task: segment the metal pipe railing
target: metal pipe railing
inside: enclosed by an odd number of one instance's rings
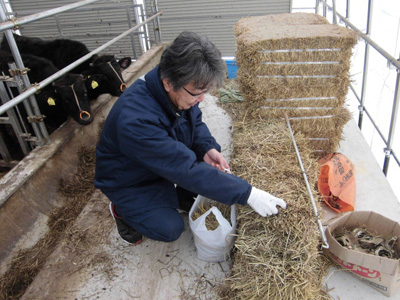
[[[359,117],[358,126],[361,130],[362,126],[363,120],[363,115],[365,107],[364,105],[365,101],[365,94],[367,85],[367,81],[369,62],[369,53],[370,47],[368,41],[365,45],[364,63],[363,72],[362,86],[361,95],[361,102],[359,108]],[[369,36],[371,32],[371,23],[372,23],[370,19],[372,19],[372,0],[368,0],[368,13],[367,22],[366,35]]]
[[[383,56],[387,59],[389,63],[396,67],[398,69],[400,69],[400,62],[381,47],[375,42],[366,34],[361,31],[353,24],[347,19],[343,16],[340,13],[336,12],[337,16],[341,19],[341,21],[354,30],[360,37],[366,41],[374,48]],[[322,3],[332,10],[333,8],[329,5],[327,4],[325,0],[319,0],[320,3]]]
[[[393,151],[392,147],[395,134],[396,123],[398,115],[399,103],[399,98],[400,90],[399,92],[400,76],[400,70],[397,70],[396,85],[394,98],[393,103],[392,112],[389,131],[388,140],[386,144],[386,148],[384,149],[385,153],[385,158],[383,167],[383,171],[385,175],[387,174],[389,165],[390,156],[393,155]]]
[[[42,88],[48,85],[65,74],[70,71],[83,62],[89,59],[95,54],[99,53],[105,49],[109,46],[136,30],[145,24],[151,21],[155,18],[163,13],[161,10],[160,12],[146,19],[146,21],[142,22],[126,31],[113,39],[92,51],[64,68],[45,79],[36,85],[29,88],[24,92],[5,104],[0,107],[0,114],[1,114],[22,101],[27,97],[35,93]]]
[[[373,1],[369,0],[368,7],[367,32],[363,33],[346,18],[336,11],[334,12],[344,23],[355,31],[366,43],[364,62],[364,66],[361,98],[358,96],[353,87],[351,87],[353,92],[360,104],[359,109],[360,109],[359,120],[359,128],[362,129],[363,114],[366,113],[369,119],[387,147],[384,150],[385,158],[383,168],[383,173],[387,175],[390,157],[393,156],[398,165],[400,166],[399,160],[392,148],[395,133],[397,117],[398,117],[400,87],[400,61],[391,55],[376,43],[368,36],[371,30],[372,8]],[[366,86],[368,66],[369,48],[370,45],[392,65],[397,69],[397,77],[395,87],[395,92],[388,135],[387,140],[384,136],[370,114],[369,114],[364,105]],[[318,0],[317,3],[323,3],[324,7],[328,7],[331,11],[333,8],[324,0]],[[349,14],[347,9],[345,14]],[[348,7],[348,1],[346,6]]]
[[[19,18],[13,18],[12,20],[0,22],[0,31],[3,31],[9,29],[18,28],[20,24],[21,25],[25,24],[41,19],[51,16],[76,8],[95,2],[99,1],[101,0],[84,0],[75,3],[48,10],[46,11]]]
[[[21,70],[25,68],[21,56],[19,52],[14,38],[11,30],[6,30],[5,36],[10,46],[10,49],[13,55],[15,62],[16,67]],[[37,142],[40,146],[49,140],[49,135],[46,127],[42,120],[39,122],[33,122],[31,123],[34,133],[38,140]],[[29,103],[24,101],[24,105],[29,118],[35,115],[40,115],[40,110],[38,106],[35,98],[32,94],[25,98],[29,98]],[[6,9],[4,1],[0,1],[0,17],[1,21],[5,21],[7,18],[6,13]],[[28,76],[25,74],[20,76],[22,82],[25,88],[27,88],[31,85]]]

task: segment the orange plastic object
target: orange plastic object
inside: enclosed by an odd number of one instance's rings
[[[356,183],[353,163],[345,156],[340,153],[332,153],[319,160],[320,168],[320,172],[318,180],[318,189],[323,198],[324,202],[335,211],[339,213],[349,211],[353,211],[356,197]]]

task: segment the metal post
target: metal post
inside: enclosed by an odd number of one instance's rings
[[[382,140],[385,144],[386,148],[384,149],[385,153],[385,160],[383,168],[384,175],[387,175],[390,157],[394,158],[396,162],[400,165],[398,158],[392,148],[392,144],[394,136],[395,124],[398,115],[399,97],[399,84],[400,61],[394,57],[372,40],[369,36],[371,25],[370,21],[372,16],[372,0],[370,0],[369,3],[367,35],[361,31],[346,18],[339,13],[337,15],[346,25],[354,30],[366,43],[366,56],[364,57],[365,63],[364,68],[363,93],[362,98],[358,96],[352,85],[349,85],[361,106],[359,106],[360,111],[359,126],[361,130],[362,120],[364,114],[368,117],[376,131],[377,131]],[[368,66],[368,45],[372,47],[388,61],[388,65],[396,68],[398,73],[397,77],[394,100],[393,104],[391,120],[389,132],[389,140],[387,141],[383,133],[382,133],[364,105],[366,85],[366,73]],[[326,2],[325,0],[319,0],[328,8],[332,9]],[[349,4],[351,0],[347,0]]]
[[[15,61],[15,63],[18,69],[23,69],[25,68],[20,54],[11,30],[6,30],[5,34]],[[36,122],[31,123],[36,137],[38,138],[38,145],[42,145],[49,140],[49,135],[46,127],[42,120],[41,122],[35,123]],[[29,103],[25,103],[25,108],[29,118],[35,115],[39,116],[41,114],[34,96],[30,95],[29,99]],[[3,22],[6,20],[6,8],[3,0],[0,0],[0,17]],[[26,89],[31,86],[28,76],[22,74],[21,79]],[[30,108],[29,104],[32,106]]]
[[[400,81],[400,71],[398,68],[397,70],[397,77],[396,82],[394,99],[393,103],[391,119],[388,137],[387,145],[385,149],[384,148],[385,154],[385,158],[383,168],[383,172],[386,176],[388,171],[389,163],[390,158],[392,154],[392,147],[393,141],[395,134],[396,124],[398,113],[399,103],[400,93],[399,89]]]
[[[97,54],[124,37],[130,34],[136,30],[144,24],[149,22],[163,13],[161,10],[160,12],[147,19],[143,22],[131,28],[99,47],[72,63],[67,66],[61,70],[55,73],[42,81],[35,86],[29,88],[23,93],[8,102],[0,107],[0,114],[19,103],[28,96],[34,94],[37,90],[42,88],[50,84],[55,80],[59,78],[63,75],[70,71],[83,62],[91,58],[95,54]]]
[[[145,44],[145,52],[149,50],[151,46],[150,43],[150,38],[148,34],[148,26],[147,22],[143,27],[143,32]],[[145,13],[143,7],[143,5],[140,5],[139,9],[141,14],[141,21],[146,19]],[[155,20],[154,18],[153,22]]]
[[[134,9],[136,24],[138,24],[144,20],[144,16],[143,12],[142,5],[137,4],[136,0],[134,2]],[[142,33],[138,35],[140,42],[141,49],[142,53],[146,52],[148,49],[148,44],[147,46],[148,41],[146,35],[146,31],[145,26],[143,26],[142,31]]]
[[[134,59],[138,59],[135,47],[134,36],[135,35],[131,34],[130,37],[132,49],[134,57]],[[126,12],[128,21],[128,25],[130,29],[131,27],[132,29],[133,25],[130,10],[129,8],[126,8]]]
[[[64,37],[64,33],[63,33],[59,18],[59,17],[57,14],[55,17],[57,27],[60,37],[64,38],[62,37]]]
[[[337,13],[337,16],[348,26],[352,29],[363,39],[371,46],[377,50],[380,54],[388,60],[388,62],[397,68],[400,69],[400,61],[398,60],[381,47],[375,42],[366,34],[361,31],[353,24],[347,19],[339,13]],[[324,3],[324,5],[331,9],[333,9],[324,0],[320,0],[320,2]]]
[[[369,43],[366,43],[365,48],[364,62],[363,75],[362,84],[361,99],[361,103],[359,107],[359,117],[358,126],[361,130],[362,126],[364,110],[365,96],[367,85],[367,79],[369,63]],[[370,37],[371,30],[372,10],[373,0],[369,0],[368,5],[367,26],[366,31],[366,35]]]
[[[27,142],[23,139],[21,135],[23,131],[18,121],[17,115],[13,109],[11,109],[6,112],[8,117],[8,119],[7,123],[11,125],[16,135],[18,142],[19,143],[22,150],[25,155],[31,150]],[[5,86],[3,81],[0,81],[0,88],[1,102],[5,103],[10,100],[9,99]]]
[[[156,44],[161,43],[161,32],[160,23],[160,19],[158,16],[153,22],[153,29],[155,38],[155,42]],[[151,11],[153,15],[157,13],[158,11],[158,4],[157,0],[153,0],[151,4]]]
[[[320,0],[316,0],[315,9],[315,14],[319,14],[319,12]]]
[[[337,21],[336,6],[336,0],[332,0],[333,14],[333,24],[337,24],[338,23]]]

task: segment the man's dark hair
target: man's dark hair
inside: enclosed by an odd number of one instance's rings
[[[192,32],[184,31],[163,52],[159,66],[160,75],[162,79],[169,79],[175,91],[192,81],[197,89],[203,89],[217,86],[221,86],[222,82],[226,76],[226,65],[221,57],[221,53],[209,39],[205,36]]]

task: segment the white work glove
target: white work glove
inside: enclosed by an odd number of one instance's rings
[[[263,217],[269,216],[278,213],[277,204],[282,208],[286,209],[286,203],[285,201],[270,194],[262,190],[252,187],[250,195],[247,202],[253,209]]]

